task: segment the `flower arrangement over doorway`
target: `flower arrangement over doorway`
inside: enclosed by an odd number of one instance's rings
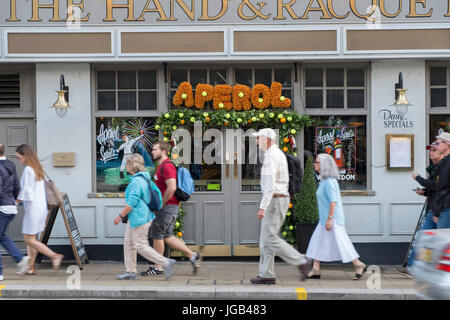
[[[282,84],[273,81],[270,88],[261,84],[257,84],[253,88],[243,85],[221,85],[213,86],[206,84],[198,84],[194,92],[191,84],[187,82],[182,82],[172,100],[173,105],[180,108],[177,110],[173,110],[163,114],[157,119],[155,129],[163,131],[164,141],[172,141],[172,133],[178,129],[192,127],[197,120],[201,122],[203,131],[211,128],[252,129],[258,130],[267,127],[279,129],[279,146],[282,151],[297,156],[297,147],[294,136],[304,128],[312,125],[310,117],[287,109],[291,107],[291,99],[282,96]],[[296,224],[294,215],[292,213],[296,204],[295,197],[291,203],[282,230],[282,235],[291,245],[296,242],[295,228]],[[180,203],[180,211],[175,228],[175,235],[182,239],[185,211]],[[206,103],[212,103],[213,110],[204,110]]]

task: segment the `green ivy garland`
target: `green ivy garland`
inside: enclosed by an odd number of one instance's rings
[[[296,151],[288,140],[290,135],[295,136],[295,134],[304,128],[312,125],[312,121],[308,115],[300,115],[298,112],[279,109],[268,109],[262,110],[254,109],[246,111],[221,110],[207,111],[201,111],[184,108],[163,113],[157,120],[155,129],[163,132],[165,141],[170,141],[173,131],[190,126],[193,126],[195,121],[202,121],[202,131],[212,128],[253,129],[258,130],[266,127],[279,129],[279,146],[283,151],[297,156]],[[292,244],[296,243],[295,228],[296,223],[294,215],[292,213],[295,206],[295,197],[287,215],[284,224],[281,229],[282,236],[287,242]],[[183,229],[185,211],[180,203],[180,210],[175,227],[175,235],[182,239]]]

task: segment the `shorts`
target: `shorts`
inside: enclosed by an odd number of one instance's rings
[[[164,238],[168,238],[174,235],[174,225],[176,221],[178,215],[179,207],[178,205],[165,205],[161,210],[155,213],[155,218],[152,222],[149,237],[153,239],[157,239],[161,240]]]

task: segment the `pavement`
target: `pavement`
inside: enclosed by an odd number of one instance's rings
[[[417,300],[413,279],[393,272],[393,266],[370,266],[368,272],[358,281],[353,281],[354,271],[352,264],[330,264],[322,265],[322,279],[310,279],[300,282],[298,269],[283,262],[275,262],[276,285],[252,285],[249,280],[257,275],[258,262],[225,261],[204,261],[197,275],[192,275],[192,267],[189,262],[178,260],[175,266],[173,275],[169,280],[165,280],[164,276],[148,277],[139,276],[138,280],[116,280],[116,275],[125,271],[123,262],[99,261],[91,261],[79,270],[75,263],[64,261],[59,271],[52,270],[50,262],[44,261],[36,267],[37,275],[16,275],[16,265],[10,256],[5,256],[3,260],[3,270],[4,281],[0,281],[0,300],[9,299],[87,299],[134,299],[213,300],[384,300]],[[146,264],[138,263],[138,272],[146,270]]]

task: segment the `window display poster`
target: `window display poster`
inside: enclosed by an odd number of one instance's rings
[[[140,154],[144,159],[147,170],[153,175],[154,167],[151,154],[153,143],[157,141],[158,133],[155,129],[155,120],[151,118],[102,118],[96,118],[96,162],[97,192],[123,192],[131,177],[127,172],[126,167],[126,160],[131,154],[136,153]]]
[[[316,135],[315,154],[326,153],[332,156],[335,160],[340,171],[341,175],[352,177],[355,176],[356,164],[356,136],[357,132],[356,127],[348,126],[325,126],[321,127],[316,127],[315,137]]]

